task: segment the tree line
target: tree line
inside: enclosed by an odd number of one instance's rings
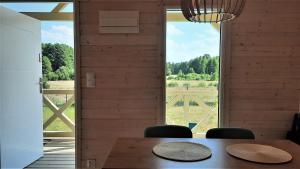
[[[168,79],[187,80],[217,80],[219,76],[219,56],[217,56],[213,57],[208,54],[205,54],[205,55],[197,57],[188,61],[184,62],[176,63],[172,63],[168,62],[166,65],[166,74],[168,77]]]
[[[42,63],[43,77],[45,84],[47,81],[68,80],[74,80],[74,52],[73,48],[67,45],[63,44],[59,44],[43,43],[42,46]],[[185,62],[175,63],[169,63],[171,62],[166,63],[166,74],[168,80],[174,79],[179,80],[217,80],[219,77],[219,56],[213,57],[207,54],[195,58]]]

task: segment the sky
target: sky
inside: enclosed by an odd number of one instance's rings
[[[201,23],[181,22],[167,22],[167,38],[166,51],[167,56],[166,58],[167,62],[171,62],[175,63],[189,60],[204,54],[209,54],[212,56],[218,56],[219,54],[220,33],[210,24]],[[43,43],[63,43],[68,45],[74,48],[74,39],[73,22],[69,21],[68,22],[54,21],[48,22],[44,21],[41,23],[42,31],[41,29]],[[2,3],[3,6],[16,11],[21,12],[28,12],[32,11],[39,12],[49,12],[55,7],[57,3],[20,3],[14,4]],[[70,4],[62,12],[73,12],[72,4]]]
[[[167,62],[173,62],[175,63],[183,61],[188,61],[196,57],[201,56],[205,54],[209,54],[212,56],[219,56],[220,33],[210,24],[206,23],[179,22],[168,22],[167,25],[167,40],[166,38],[167,44],[166,46],[167,50]]]

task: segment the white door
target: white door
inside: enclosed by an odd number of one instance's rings
[[[41,51],[41,27],[40,21],[10,10],[0,6],[0,124],[1,131],[0,135],[1,149],[1,168],[22,168],[30,164],[42,156],[43,152],[43,126],[42,97],[40,90],[39,80],[42,76],[42,64],[39,58]]]

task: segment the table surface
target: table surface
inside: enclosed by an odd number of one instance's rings
[[[288,140],[244,140],[222,139],[168,139],[162,138],[158,139],[146,138],[119,138],[113,147],[105,163],[103,168],[108,169],[151,169],[188,169],[192,169],[196,168],[199,169],[203,168],[208,169],[278,169],[300,169],[300,146]],[[293,160],[291,162],[283,164],[262,164],[250,162],[233,157],[226,152],[226,146],[238,143],[252,143],[268,145],[285,150],[293,156]],[[152,148],[156,145],[163,142],[171,142],[174,141],[185,141],[203,144],[209,147],[212,152],[212,157],[204,161],[192,162],[177,162],[159,158],[152,153]]]

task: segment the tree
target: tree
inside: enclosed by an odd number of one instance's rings
[[[71,75],[72,74],[71,70],[67,67],[65,66],[60,67],[58,70],[55,71],[55,72],[60,80],[63,80],[61,79],[66,80],[70,80],[71,78],[70,74]]]
[[[184,75],[182,71],[183,70],[179,70],[178,77],[183,77]]]
[[[172,75],[171,65],[168,63],[167,62],[166,69],[166,75],[168,76]]]
[[[48,80],[52,81],[63,80],[67,80],[65,79],[59,79],[58,75],[54,72],[50,72],[48,76]]]
[[[191,67],[190,66],[188,73],[195,73],[194,69]]]
[[[218,62],[216,58],[210,58],[208,61],[206,68],[206,74],[210,74],[211,75],[215,73],[217,73],[219,68],[218,67]]]
[[[213,60],[211,59],[210,58],[207,64],[206,71],[205,70],[206,74],[212,75],[210,74],[213,74],[215,69],[214,68]]]
[[[43,78],[49,79],[49,73],[53,71],[52,68],[52,67],[51,63],[48,57],[47,56],[43,56],[42,59],[42,66]]]
[[[73,48],[67,45],[63,44],[58,44],[44,43],[46,44],[42,44],[43,65],[43,76],[47,78],[49,80],[67,80],[74,79],[74,57]]]
[[[196,58],[191,60],[189,65],[190,65],[191,68],[194,68],[192,69],[196,72],[194,73],[200,74],[201,73],[200,66],[200,57]]]
[[[183,73],[186,74],[187,74],[189,70],[189,66],[187,62],[181,62],[179,66],[179,69],[182,70]]]
[[[53,71],[55,71],[59,69],[60,67],[65,66],[69,68],[73,68],[74,66],[74,57],[73,50],[70,46],[63,44],[57,44],[59,43],[54,44],[46,43],[47,44],[42,44],[42,52],[43,56],[47,56],[51,62]]]
[[[206,72],[206,68],[208,61],[208,59],[204,57],[201,57],[200,61],[200,65],[199,70],[200,70],[200,74],[205,74]]]
[[[175,63],[173,64],[172,64],[174,69],[173,74],[178,74],[180,70],[180,63]]]

